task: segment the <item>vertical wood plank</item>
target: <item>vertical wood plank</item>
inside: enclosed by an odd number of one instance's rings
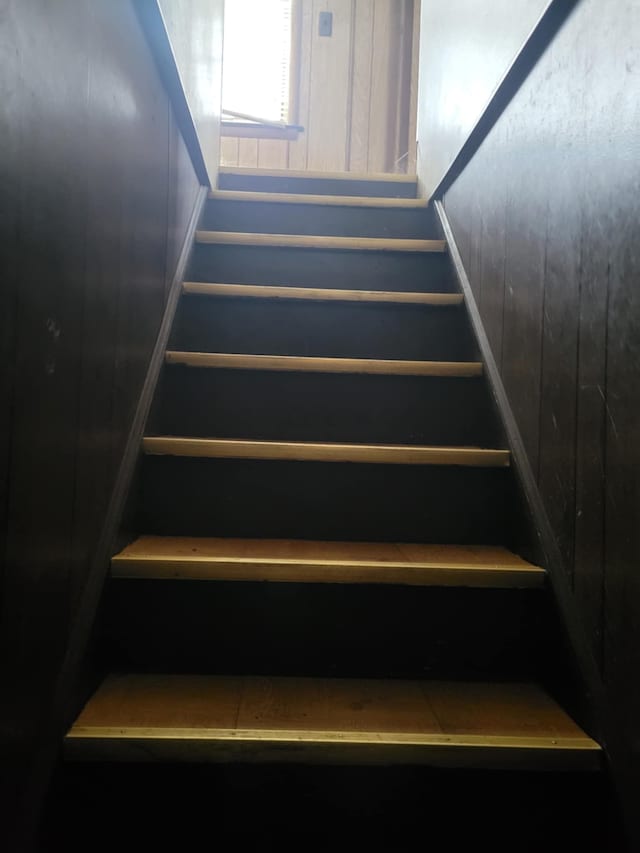
[[[403,0],[398,6],[395,17],[397,24],[394,41],[392,45],[392,56],[390,68],[392,92],[391,97],[389,122],[393,122],[393,133],[388,161],[390,170],[397,173],[406,173],[409,153],[409,132],[410,118],[412,65],[411,60],[413,25],[413,0]]]
[[[230,167],[239,165],[239,158],[238,154],[239,148],[239,138],[222,136],[220,143],[220,162],[222,166]]]
[[[503,354],[503,379],[535,476],[538,472],[542,327],[544,300],[544,284],[548,194],[538,177],[545,160],[544,132],[540,127],[532,128],[525,112],[517,112],[510,122],[510,149],[526,151],[526,155],[511,161],[507,194],[507,214],[505,272],[505,296]]]
[[[421,0],[414,0],[413,7],[411,73],[410,92],[409,118],[408,141],[409,149],[406,170],[408,174],[416,174],[417,162],[417,119],[420,42]]]
[[[237,165],[243,167],[254,168],[258,168],[258,140],[249,138],[239,138],[238,162]]]
[[[601,222],[586,221],[582,238],[579,325],[579,355],[576,403],[576,484],[574,557],[573,566],[575,594],[596,661],[602,666],[602,621],[605,531],[604,526],[605,499],[606,381],[607,308],[609,284],[609,246]],[[595,206],[601,203],[596,187],[588,187],[585,199]]]
[[[538,181],[549,189],[546,250],[545,288],[542,344],[539,487],[569,578],[573,580],[575,522],[576,429],[576,407],[578,364],[578,331],[580,308],[580,257],[582,237],[582,169],[576,163],[570,146],[547,146],[544,158],[539,162]],[[561,114],[575,113],[572,134],[574,138],[584,133],[584,89],[579,75],[573,75],[556,88],[553,108]],[[563,75],[563,59],[552,44],[547,56],[548,73],[555,77]]]
[[[352,11],[352,0],[345,0],[333,8],[333,34],[330,38],[318,36],[317,23],[319,14],[326,6],[323,0],[313,0],[313,25],[312,71],[310,85],[310,101],[307,167],[312,170],[346,170],[346,159],[348,124],[348,108],[349,98],[347,82],[349,78]]]
[[[286,140],[278,140],[260,139],[258,142],[258,167],[266,169],[287,169],[288,165],[288,144]]]
[[[374,23],[373,32],[371,94],[369,124],[368,171],[373,172],[391,171],[392,165],[389,161],[392,149],[395,124],[395,100],[395,73],[393,69],[394,53],[393,46],[397,32],[397,11],[395,0],[374,0]]]
[[[505,127],[497,128],[496,139],[497,152],[496,158],[487,164],[484,178],[485,190],[480,201],[483,210],[481,255],[479,272],[481,300],[480,309],[488,339],[497,365],[501,368],[502,360],[503,320],[505,292],[506,212],[507,186],[504,180],[503,168],[506,140]]]
[[[374,11],[373,0],[355,0],[354,19],[353,50],[351,80],[352,89],[351,102],[352,106],[349,127],[349,155],[348,170],[358,172],[366,172],[368,168],[370,109],[373,51],[373,31]]]

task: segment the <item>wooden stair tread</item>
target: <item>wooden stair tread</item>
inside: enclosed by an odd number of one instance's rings
[[[483,366],[481,362],[450,362],[382,359],[318,357],[279,355],[199,352],[179,351],[167,351],[165,355],[165,363],[200,368],[337,373],[468,378],[482,376]]]
[[[402,183],[417,183],[417,176],[406,174],[378,173],[336,172],[304,170],[285,170],[230,166],[219,168],[219,173],[223,175],[234,175],[246,177],[295,178],[309,180],[343,180],[347,182],[353,182],[360,181],[364,183],[373,182]]]
[[[234,190],[211,190],[209,194],[209,199],[214,201],[229,202],[243,202],[297,204],[328,206],[371,208],[427,209],[428,200],[419,198],[397,198],[358,196],[340,196],[299,193],[285,193],[250,191]]]
[[[309,235],[214,231],[198,230],[196,234],[196,243],[208,244],[269,247],[353,251],[403,252],[418,253],[444,253],[447,249],[445,240],[436,240],[359,237],[327,236]]]
[[[146,454],[214,458],[371,463],[417,465],[460,465],[478,467],[507,467],[511,463],[509,450],[466,447],[458,447],[321,443],[315,442],[291,442],[163,436],[143,438],[143,449]]]
[[[503,548],[494,546],[431,545],[403,543],[331,542],[292,540],[259,540],[212,538],[143,536],[131,543],[111,560],[112,576],[122,578],[161,578],[322,583],[390,583],[410,585],[429,585],[519,588],[541,587],[544,583],[545,571]]]
[[[453,293],[432,293],[354,290],[284,286],[252,285],[197,282],[183,282],[183,293],[218,297],[241,297],[265,299],[296,299],[320,301],[369,302],[418,304],[433,306],[457,306],[462,304],[464,299],[463,294]]]
[[[64,740],[68,757],[77,758],[110,757],[142,760],[165,758],[220,760],[243,757],[252,760],[327,760],[438,763],[477,766],[515,762],[517,766],[543,767],[547,764],[597,769],[601,748],[580,729],[543,690],[532,684],[369,680],[124,674],[108,676],[87,704]]]

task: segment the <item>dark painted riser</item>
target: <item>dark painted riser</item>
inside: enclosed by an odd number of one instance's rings
[[[146,434],[223,438],[360,443],[421,444],[497,447],[504,446],[493,412],[484,378],[413,377],[206,369],[167,365],[156,398],[156,407]]]
[[[196,281],[247,284],[284,285],[334,288],[431,292],[454,292],[452,275],[446,253],[395,252],[242,246],[210,244],[196,244],[187,278]]]
[[[418,542],[509,545],[514,486],[508,469],[467,468],[450,466],[420,466],[202,459],[167,457],[144,458],[140,517],[137,529],[147,534],[172,535],[225,536],[245,538],[296,538],[317,540]]]
[[[364,237],[432,239],[439,239],[431,211],[426,208],[409,209],[395,208],[366,208],[349,206],[275,203],[248,201],[226,201],[212,199],[207,202],[200,228],[221,231],[285,234],[326,235]]]
[[[419,849],[421,838],[425,850],[459,851],[489,848],[493,853],[530,853],[572,851],[595,853],[624,849],[616,844],[609,845],[605,833],[608,806],[605,779],[598,774],[444,770],[398,767],[306,767],[298,765],[172,765],[156,764],[74,765],[59,768],[46,819],[42,853],[85,853],[90,837],[92,853],[113,853],[126,837],[128,849],[172,848],[200,850],[213,833],[230,848],[293,853],[343,853],[363,850],[405,853]]]
[[[217,298],[185,293],[181,298],[169,345],[173,350],[310,356],[457,361],[477,360],[476,349],[463,306],[435,307],[410,304],[405,305],[337,302],[330,303],[299,300],[268,300],[249,298]]]
[[[539,640],[548,634],[543,591],[427,588],[394,586],[215,582],[203,581],[114,580],[109,583],[105,606],[102,641],[105,667],[111,671],[275,675],[328,677],[391,677],[537,680],[544,667],[544,643]]]
[[[258,192],[296,193],[328,195],[341,195],[398,198],[416,198],[416,184],[412,182],[347,180],[326,178],[305,178],[289,176],[281,176],[277,177],[228,174],[221,173],[218,180],[218,188],[224,190],[234,190]]]

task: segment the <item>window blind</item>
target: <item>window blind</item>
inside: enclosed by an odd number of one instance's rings
[[[225,0],[225,13],[223,60],[223,110],[253,116],[270,121],[289,121],[292,25],[292,0]]]

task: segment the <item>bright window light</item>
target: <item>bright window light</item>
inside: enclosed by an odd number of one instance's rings
[[[291,46],[292,36],[292,10],[293,0],[225,0],[223,71],[223,108],[230,118],[234,114],[276,122],[289,120]]]

